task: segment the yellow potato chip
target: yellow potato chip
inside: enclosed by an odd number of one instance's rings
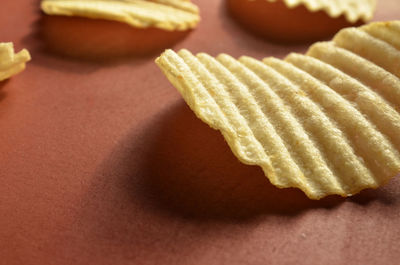
[[[348,28],[339,32],[334,38],[335,45],[346,49],[361,56],[390,72],[400,78],[400,54],[397,42],[399,37],[400,31],[398,30],[400,21],[393,21],[395,22],[375,23],[358,28]],[[387,30],[392,27],[395,30]],[[355,45],[351,43],[357,43]],[[379,34],[376,33],[378,30]]]
[[[372,19],[375,10],[376,4],[376,0],[282,0],[290,9],[296,7],[300,5],[304,5],[308,10],[312,12],[323,11],[327,13],[331,17],[335,18],[344,15],[348,22],[353,23],[357,22],[358,20],[362,20],[366,22]],[[271,2],[275,2],[278,0],[266,0]]]
[[[13,43],[0,43],[0,81],[10,78],[12,76],[17,74],[25,69],[25,63],[31,59],[29,52],[25,49],[24,49],[18,53],[14,53],[14,48]]]
[[[88,0],[42,0],[41,4],[41,8],[47,15],[52,15],[76,16],[97,19],[103,19],[116,21],[126,23],[134,27],[143,28],[154,27],[170,31],[177,30],[186,30],[194,28],[200,20],[198,8],[189,1],[179,0]]]
[[[245,164],[260,166],[273,185],[281,188],[292,187],[300,188],[312,199],[318,199],[333,194],[351,196],[366,188],[377,188],[400,172],[400,81],[397,75],[396,61],[390,59],[400,55],[400,50],[395,47],[398,32],[373,33],[379,38],[379,47],[385,47],[380,54],[385,60],[372,53],[378,40],[367,31],[379,32],[380,28],[397,28],[400,22],[375,23],[356,29],[345,29],[337,34],[333,41],[314,44],[305,55],[292,53],[284,59],[266,58],[261,61],[248,57],[242,57],[237,60],[223,53],[215,58],[203,53],[194,56],[187,49],[176,53],[168,49],[155,61],[171,82],[180,92],[185,100],[198,117],[215,129],[220,130],[235,155]],[[348,31],[361,31],[371,37],[359,39],[346,35]],[[366,55],[377,60],[379,65],[367,59]]]

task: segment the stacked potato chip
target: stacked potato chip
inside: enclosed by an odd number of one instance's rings
[[[25,69],[26,62],[30,60],[30,55],[28,51],[24,49],[18,53],[15,53],[13,43],[0,43],[0,81],[10,78],[12,76],[17,74]]]
[[[177,54],[169,49],[156,60],[166,76],[179,91],[197,116],[212,127],[221,131],[236,156],[244,163],[261,166],[270,181],[279,188],[292,187],[301,188],[311,199],[318,199],[331,194],[350,196],[366,188],[376,188],[400,172],[400,113],[400,20],[386,23],[375,23],[359,28],[348,28],[339,32],[331,42],[324,42],[313,45],[306,55],[291,54],[283,60],[269,58],[259,61],[246,56],[237,60],[223,53],[215,58],[203,53],[194,56],[188,50],[182,50]]]

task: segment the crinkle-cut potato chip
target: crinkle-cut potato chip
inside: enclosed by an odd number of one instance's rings
[[[332,194],[351,196],[366,188],[377,188],[400,172],[400,49],[399,45],[400,21],[374,23],[358,28],[348,28],[339,32],[332,41],[313,44],[306,55],[292,53],[284,59],[266,58],[261,61],[245,56],[237,60],[223,53],[215,58],[202,52],[196,56],[184,49],[176,53],[168,49],[155,61],[198,117],[215,129],[220,130],[235,155],[245,164],[260,165],[272,184],[280,188],[295,187],[300,188],[312,199],[319,199]]]
[[[348,22],[354,23],[360,19],[366,22],[372,19],[373,15],[376,5],[376,0],[282,0],[288,8],[294,8],[300,5],[304,5],[310,12],[325,11],[330,17],[335,18],[344,15]],[[265,0],[271,2],[281,1],[281,0]]]
[[[111,20],[126,23],[134,27],[141,28],[146,28],[153,27],[171,31],[178,30],[182,31],[194,28],[200,20],[198,8],[188,0],[98,0],[42,0],[41,4],[41,8],[46,14],[51,15],[76,16],[97,19]]]
[[[372,19],[376,5],[376,0],[226,0],[228,9],[234,18],[247,29],[261,36],[280,41],[302,41],[319,40],[323,38],[331,36],[343,28],[351,26],[358,26]]]
[[[0,43],[0,81],[10,78],[10,77],[19,73],[25,69],[25,65],[31,58],[29,52],[25,49],[24,49],[17,53],[14,52],[14,48],[13,43],[9,42],[5,43]]]

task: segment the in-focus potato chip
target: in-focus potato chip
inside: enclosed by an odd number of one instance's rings
[[[332,41],[315,43],[305,55],[292,53],[284,59],[266,58],[261,61],[248,57],[242,57],[237,60],[226,54],[221,54],[215,58],[202,52],[196,56],[184,49],[176,53],[168,49],[155,61],[198,117],[215,129],[220,130],[235,155],[245,164],[260,166],[270,181],[279,188],[296,187],[302,189],[310,199],[319,199],[332,194],[351,196],[366,188],[377,188],[400,172],[400,50],[398,45],[400,21],[374,23],[358,28],[348,28],[339,32]]]
[[[199,23],[199,12],[197,7],[189,1],[183,0],[42,0],[41,4],[41,8],[47,15],[52,15],[75,16],[89,18],[111,20],[126,23],[134,27],[141,28],[153,27],[171,31],[178,30],[182,31],[194,28]]]
[[[10,77],[19,73],[25,69],[25,63],[31,59],[29,52],[25,49],[24,49],[17,53],[14,52],[14,48],[13,43],[9,42],[7,43],[0,43],[0,81],[10,78]]]
[[[226,0],[228,8],[233,16],[243,25],[248,29],[262,36],[282,41],[295,41],[318,40],[332,35],[342,28],[353,26],[357,26],[372,19],[376,4],[376,0]]]

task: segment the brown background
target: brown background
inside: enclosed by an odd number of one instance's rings
[[[175,90],[167,81],[153,62],[153,57],[104,63],[84,62],[56,56],[41,49],[37,20],[41,17],[36,0],[2,0],[0,8],[0,41],[13,41],[18,49],[25,47],[30,50],[33,58],[24,72],[7,82],[0,83],[0,264],[367,264],[400,264],[400,178],[395,179],[379,190],[370,190],[348,199],[331,197],[318,202],[309,200],[298,190],[279,190],[270,185],[258,168],[241,165],[233,156],[220,135],[196,119]],[[223,51],[237,57],[244,54],[260,58],[273,55],[281,57],[291,51],[304,51],[307,45],[282,46],[258,39],[242,30],[226,14],[223,1],[197,0],[203,18],[199,28],[177,45],[176,49],[184,47],[196,52],[203,51],[215,55]],[[386,20],[400,18],[400,3],[396,0],[381,0],[374,20]]]

